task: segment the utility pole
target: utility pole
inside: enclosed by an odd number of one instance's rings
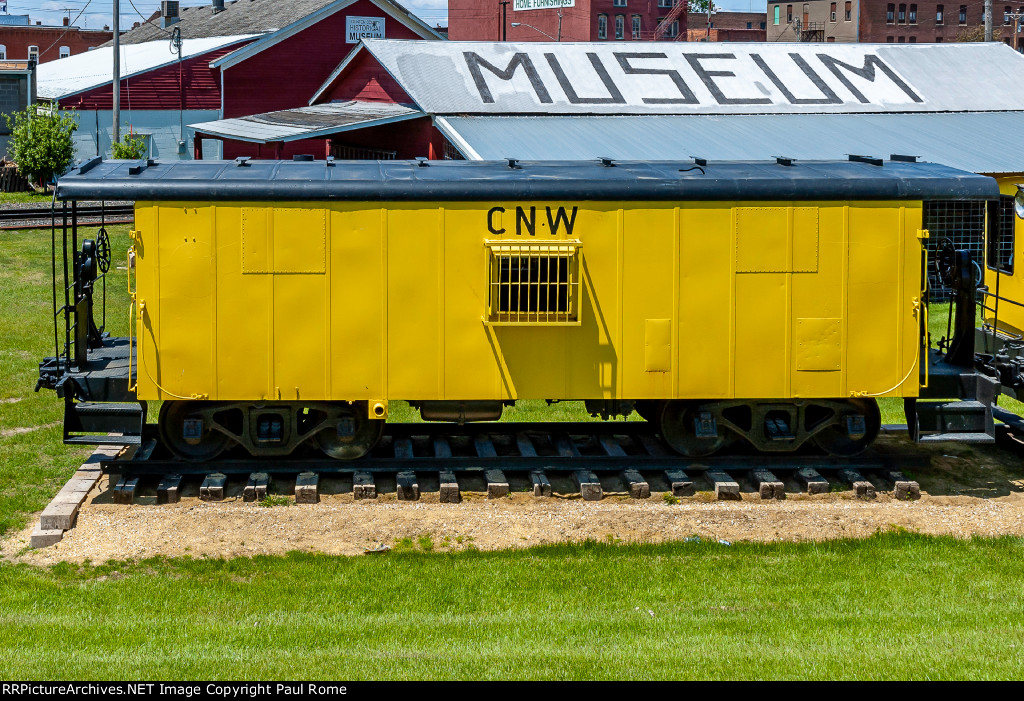
[[[119,28],[119,0],[113,0],[113,21],[112,25],[113,31],[113,102],[112,106],[113,118],[112,143],[118,143],[120,139],[120,55]]]
[[[502,25],[500,35],[501,42],[507,41],[507,6],[510,2],[510,0],[499,0],[499,4],[501,7],[501,19]]]
[[[989,42],[993,41],[992,12],[992,0],[985,0],[984,5],[984,41]]]
[[[556,41],[559,42],[561,41],[562,24],[563,15],[561,7],[559,7],[557,15],[558,19],[558,23],[557,36]]]

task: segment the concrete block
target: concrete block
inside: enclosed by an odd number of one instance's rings
[[[461,503],[461,492],[453,471],[447,470],[442,470],[439,476],[440,480],[439,499],[441,503]]]
[[[295,485],[294,495],[296,504],[314,504],[319,502],[318,485],[318,474],[311,472],[304,472],[297,475]]]
[[[419,486],[414,472],[410,471],[398,472],[396,479],[398,500],[406,500],[415,501],[420,498]]]
[[[894,487],[893,494],[894,498],[901,500],[919,500],[921,497],[921,491],[918,482],[907,480],[903,480],[894,482]]]
[[[779,480],[774,474],[767,470],[761,469],[756,469],[752,471],[752,481],[754,485],[758,490],[761,499],[774,499],[781,500],[786,498],[783,482]]]
[[[677,497],[692,496],[694,492],[692,479],[682,470],[666,470],[665,475],[670,485],[671,494]]]
[[[39,525],[33,531],[30,537],[30,547],[34,549],[46,547],[53,545],[62,540],[64,531],[60,529],[44,529]]]
[[[544,471],[534,471],[530,473],[533,486],[533,495],[536,497],[552,497],[552,487],[549,479]]]
[[[180,502],[180,488],[182,477],[178,474],[167,474],[162,477],[157,488],[157,504],[171,504]]]
[[[629,490],[631,498],[645,499],[650,497],[650,489],[648,483],[636,469],[628,469],[623,472],[623,477],[629,486]]]
[[[809,495],[828,493],[830,487],[829,483],[822,475],[812,468],[801,468],[796,474],[796,478],[799,483],[805,486],[806,490]]]
[[[574,478],[578,486],[582,498],[586,501],[600,501],[603,497],[603,489],[595,473],[587,470],[579,470],[574,473]]]
[[[262,472],[251,474],[247,484],[243,491],[243,501],[248,502],[259,501],[266,498],[268,489],[269,479],[269,474]]]
[[[376,499],[377,495],[374,479],[372,473],[362,472],[356,472],[353,477],[353,495],[355,499]]]
[[[504,497],[509,494],[509,484],[504,474],[501,470],[486,470],[484,474],[487,485],[487,498],[492,499]]]
[[[41,515],[39,527],[42,531],[59,530],[64,531],[69,530],[73,527],[81,504],[77,502],[53,501],[44,510]]]
[[[226,479],[226,475],[222,473],[214,473],[206,476],[200,488],[200,499],[204,501],[219,501],[224,499]]]
[[[726,473],[721,471],[714,470],[710,470],[705,473],[707,479],[713,483],[716,499],[721,500],[741,500],[740,495],[739,484]]]

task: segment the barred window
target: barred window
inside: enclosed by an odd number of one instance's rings
[[[943,239],[950,239],[956,248],[969,251],[974,261],[980,261],[984,253],[984,239],[986,216],[986,203],[974,201],[937,200],[924,202],[923,213],[923,228],[930,232],[926,244],[930,261],[934,260],[935,253]],[[936,266],[930,262],[928,273],[930,290],[929,294],[931,301],[944,301],[949,299],[949,290],[943,286],[938,276]]]
[[[994,231],[990,230],[987,248],[987,266],[991,269],[1012,275],[1014,268],[1014,247],[1015,225],[1014,205],[1012,196],[1002,195],[997,204],[997,210],[993,227]]]
[[[580,276],[579,265],[580,241],[523,242],[489,241],[489,264],[488,322],[494,324],[555,324],[570,325],[579,323]]]

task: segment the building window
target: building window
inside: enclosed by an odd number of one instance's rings
[[[766,29],[766,22],[762,21],[761,23],[760,21],[760,29]]]
[[[830,10],[830,22],[836,22],[837,18],[837,3],[831,3]]]
[[[624,39],[625,15],[615,15],[615,39],[620,40]]]
[[[791,24],[793,21],[793,9],[792,5],[787,5],[787,23]]]
[[[746,29],[752,29],[752,22],[747,22],[746,25]]]
[[[658,0],[658,7],[671,8],[674,4],[674,0]]]
[[[909,39],[909,43],[916,43],[916,36],[910,36]]]
[[[7,53],[5,45],[0,44],[0,60],[6,60],[6,53]]]
[[[827,37],[826,42],[829,43],[834,43],[835,41],[835,37],[833,36],[829,36],[831,37]]]
[[[65,58],[70,57],[71,54],[70,47],[66,46],[60,46],[59,49],[59,58]]]
[[[886,42],[889,43],[894,43],[894,36],[887,36],[886,38]]]
[[[917,24],[917,4],[911,4],[909,8],[909,12],[908,19],[909,24]]]
[[[844,21],[851,21],[852,17],[852,2],[845,2],[845,10]]]
[[[967,6],[962,4],[959,8],[959,24],[964,26],[967,22]]]
[[[895,17],[895,4],[888,4],[886,14],[886,23],[890,24],[894,23]]]
[[[1009,25],[1011,21],[1010,14],[1011,16],[1012,9],[1009,5],[1004,8],[1004,25]]]
[[[604,14],[598,14],[598,39],[607,39],[607,21],[608,17]]]
[[[780,25],[780,6],[775,4],[774,9],[774,20],[773,25]]]
[[[936,8],[936,14],[935,25],[944,25],[944,6],[940,4]]]
[[[39,47],[31,44],[28,48],[28,60],[38,62],[39,54]]]
[[[897,43],[905,43],[905,39],[907,39],[903,36],[901,36],[897,38]]]
[[[898,14],[898,23],[902,24],[906,23],[906,4],[900,4]]]
[[[640,39],[641,31],[641,15],[632,15],[632,39]]]
[[[613,0],[613,6],[616,7],[626,7],[627,5],[627,0]]]

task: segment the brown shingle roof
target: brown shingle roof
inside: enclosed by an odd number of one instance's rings
[[[271,32],[285,27],[333,2],[335,0],[227,0],[223,11],[214,14],[211,4],[195,7],[179,7],[180,22],[162,29],[159,14],[137,27],[121,35],[121,44],[132,44],[167,39],[174,27],[180,27],[184,39],[253,34]]]

